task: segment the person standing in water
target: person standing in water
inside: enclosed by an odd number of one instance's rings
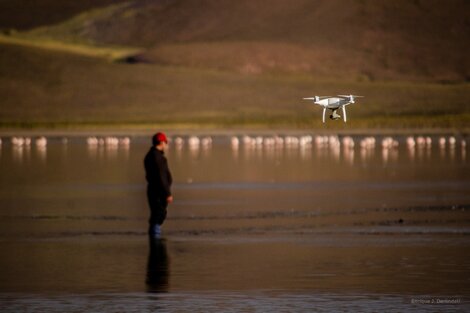
[[[148,184],[147,189],[147,195],[151,213],[149,221],[149,235],[155,237],[161,237],[161,226],[165,220],[167,215],[167,208],[168,204],[173,202],[173,197],[171,193],[172,177],[171,173],[169,169],[167,160],[164,155],[164,151],[168,144],[167,136],[161,132],[157,132],[152,138],[152,145],[144,159],[144,163],[146,174],[146,179]]]

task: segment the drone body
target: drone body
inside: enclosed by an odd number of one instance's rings
[[[327,108],[333,112],[330,116],[330,119],[337,120],[342,117],[336,111],[341,108],[343,112],[343,118],[345,123],[347,119],[346,114],[346,106],[350,104],[355,103],[355,98],[363,96],[349,95],[339,95],[335,96],[318,96],[303,98],[305,100],[313,100],[315,104],[319,105],[323,107],[323,123],[325,123],[325,117]]]

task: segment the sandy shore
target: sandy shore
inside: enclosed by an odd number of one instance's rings
[[[208,127],[194,126],[190,127],[180,126],[153,125],[146,127],[109,127],[89,128],[85,127],[81,128],[56,128],[52,129],[46,128],[24,129],[10,128],[0,129],[0,137],[21,136],[46,136],[59,137],[107,136],[111,135],[118,136],[143,136],[150,135],[157,131],[164,131],[170,135],[239,135],[243,134],[260,135],[282,134],[289,135],[314,134],[363,135],[415,135],[419,134],[440,135],[455,135],[468,136],[470,133],[470,129],[434,128],[410,129],[329,129],[313,129],[304,128],[300,129],[288,128],[250,127],[236,127],[232,128]]]

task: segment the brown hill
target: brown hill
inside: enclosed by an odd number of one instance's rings
[[[35,35],[90,41],[98,44],[140,46],[148,49],[142,58],[160,64],[233,70],[244,73],[301,73],[329,78],[344,78],[356,80],[401,80],[468,81],[470,77],[470,64],[468,53],[470,46],[470,2],[463,0],[442,1],[437,0],[421,1],[398,0],[394,1],[378,0],[269,0],[183,0],[136,0],[90,16],[83,15],[62,24],[36,31]]]
[[[385,1],[381,0],[281,1],[149,0],[136,0],[104,6],[77,7],[75,17],[68,19],[64,16],[59,24],[38,27],[27,31],[13,32],[0,38],[0,127],[16,127],[92,125],[152,124],[233,126],[314,127],[325,129],[343,129],[376,127],[407,128],[439,127],[469,130],[469,66],[468,51],[469,5],[464,1]],[[302,101],[302,97],[317,94],[346,94],[358,94],[366,96],[350,110],[348,123],[321,123],[319,108]],[[141,54],[125,60],[137,64],[131,65],[108,61],[136,51],[128,47],[140,47]],[[38,26],[51,19],[41,17],[35,22]],[[51,11],[60,12],[61,8],[56,5]]]
[[[468,130],[470,89],[467,84],[433,84],[429,83],[329,81],[301,75],[248,75],[238,73],[142,64],[131,65],[107,62],[93,57],[14,45],[2,45],[0,51],[0,127],[65,127],[77,125],[93,126],[130,124],[135,125],[148,124],[175,125],[209,125],[219,127],[248,126],[283,127],[314,127],[328,130],[379,127],[401,128],[412,127],[422,131],[424,127],[441,127]],[[333,122],[321,123],[321,109],[302,99],[318,92],[325,94],[350,93],[367,96],[348,110],[349,123]]]
[[[0,0],[0,28],[5,31],[16,30],[25,30],[40,26],[50,25],[64,21],[84,11],[117,3],[127,1],[125,0],[82,0],[78,1],[74,0],[43,0],[39,1],[23,0]]]

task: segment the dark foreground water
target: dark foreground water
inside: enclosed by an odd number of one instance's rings
[[[87,138],[47,138],[47,145],[11,143],[11,138],[3,138],[0,152],[0,312],[226,312],[397,311],[469,311],[470,287],[470,174],[466,148],[460,136],[441,145],[439,136],[431,136],[431,143],[414,143],[405,137],[394,137],[391,146],[385,137],[375,137],[375,146],[363,136],[353,136],[354,148],[342,137],[320,138],[298,135],[292,137],[280,134],[280,138],[269,135],[249,138],[239,135],[237,145],[229,135],[197,139],[186,136],[174,136],[167,155],[175,179],[174,192],[175,202],[170,206],[162,240],[149,240],[146,234],[148,212],[142,159],[149,147],[148,138],[130,137],[130,144],[119,142],[87,143]]]

